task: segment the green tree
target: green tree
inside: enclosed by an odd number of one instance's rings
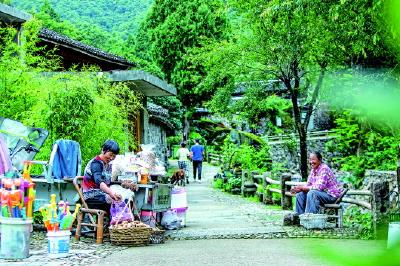
[[[179,97],[185,107],[190,108],[201,105],[203,101],[209,99],[212,94],[210,91],[201,91],[194,89],[201,81],[205,74],[204,67],[191,59],[190,50],[195,47],[200,47],[206,39],[222,40],[226,35],[227,21],[223,2],[219,0],[207,1],[202,0],[186,1],[181,1],[178,5],[176,1],[168,0],[158,0],[155,1],[139,31],[138,40],[138,52],[142,58],[149,58],[158,64],[165,75],[166,80],[177,86]],[[188,136],[188,121],[185,121],[186,126],[185,135]],[[143,52],[150,48],[148,53]]]
[[[53,8],[50,4],[48,0],[45,0],[42,6],[39,11],[41,13],[47,14],[51,19],[57,22],[61,22],[61,20],[60,16]]]
[[[71,68],[68,73],[46,75],[42,72],[54,72],[60,69],[59,59],[51,51],[47,51],[36,45],[38,41],[38,33],[42,26],[38,20],[34,19],[24,24],[24,38],[20,47],[13,41],[16,33],[15,28],[0,27],[0,34],[2,42],[0,42],[0,93],[3,97],[0,103],[0,115],[4,117],[18,120],[29,126],[45,128],[51,132],[37,159],[49,159],[52,142],[60,138],[66,138],[78,141],[81,146],[83,157],[85,161],[97,154],[102,143],[111,136],[120,143],[123,151],[134,147],[133,135],[129,133],[131,122],[141,108],[142,96],[124,85],[111,83],[103,77],[92,75],[99,69],[86,69],[78,74]]]
[[[227,47],[226,54],[215,56],[222,58],[228,54],[228,60],[233,61],[229,66],[236,68],[241,75],[235,77],[235,81],[252,80],[267,80],[271,79],[280,80],[291,100],[294,126],[299,135],[301,160],[300,168],[303,179],[307,177],[307,130],[311,115],[318,101],[318,97],[327,71],[343,67],[361,64],[370,65],[376,62],[384,61],[390,63],[385,47],[382,41],[382,33],[378,24],[382,2],[378,0],[338,1],[326,1],[304,0],[300,1],[274,0],[263,2],[252,0],[232,0],[233,13],[238,15],[235,21],[237,30],[229,45],[222,42],[221,47]],[[215,64],[214,69],[227,69],[219,64]],[[230,87],[230,92],[235,89]]]
[[[85,22],[101,30],[102,32],[111,33],[119,37],[117,39],[126,40],[130,34],[131,35],[135,34],[142,18],[144,17],[152,2],[152,0],[137,0],[133,1],[129,0],[120,0],[116,1],[102,0],[92,1],[94,0],[82,0],[76,1],[64,0],[18,0],[16,1],[12,1],[13,6],[28,12],[32,11],[36,13],[43,8],[45,1],[47,2],[63,21],[67,21],[80,29],[80,24]],[[95,46],[97,47],[102,43],[99,43]]]

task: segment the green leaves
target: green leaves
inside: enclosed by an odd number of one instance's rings
[[[362,210],[358,207],[356,206],[352,206],[347,209],[346,210],[344,217],[344,224],[349,227],[357,228],[359,233],[359,237],[362,239],[368,240],[373,239],[374,235],[373,228],[373,218],[371,212]]]
[[[205,70],[203,65],[199,62],[192,59],[192,49],[198,47],[203,47],[203,40],[212,39],[221,40],[225,35],[225,30],[227,25],[225,11],[222,1],[217,0],[209,1],[200,0],[190,1],[182,1],[177,6],[176,1],[164,0],[162,1],[155,1],[153,6],[141,27],[138,38],[143,42],[139,44],[139,51],[149,49],[149,55],[160,67],[165,74],[167,81],[172,82],[178,89],[179,96],[185,106],[192,107],[198,105],[204,99],[209,99],[210,95],[209,91],[201,88],[195,90],[195,87],[201,82],[205,75]]]
[[[363,120],[352,115],[348,112],[341,113],[336,120],[337,127],[335,129],[335,133],[336,139],[328,143],[326,147],[327,150],[341,155],[333,160],[339,166],[341,170],[352,172],[352,177],[349,181],[357,187],[361,187],[364,175],[366,169],[389,170],[393,170],[396,168],[397,154],[397,147],[400,140],[399,134],[392,135],[380,128],[374,130],[368,120]]]
[[[59,81],[63,80],[63,82],[55,82],[50,94],[48,104],[49,111],[46,120],[46,127],[50,130],[51,134],[55,139],[62,138],[75,140],[79,142],[81,141],[81,133],[93,111],[94,100],[94,94],[93,85],[86,82],[82,84],[83,78],[81,77],[77,78],[73,76],[64,76],[55,79]]]
[[[50,72],[59,68],[59,61],[51,51],[44,54],[40,48],[36,48],[37,36],[37,30],[41,27],[37,20],[33,20],[25,25],[25,34],[26,38],[23,46],[16,46],[13,41],[15,30],[7,28],[0,28],[1,41],[0,46],[0,93],[2,97],[0,104],[0,116],[18,120],[29,126],[47,128],[51,134],[36,159],[49,159],[52,143],[59,138],[71,139],[80,142],[84,162],[97,155],[104,140],[112,138],[119,143],[123,151],[134,147],[134,138],[131,132],[135,116],[140,109],[143,96],[124,85],[114,85],[105,79],[93,74],[99,70],[95,68],[85,69],[81,72],[73,74],[73,72],[56,75]]]

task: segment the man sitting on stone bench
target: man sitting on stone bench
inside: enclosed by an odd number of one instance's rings
[[[334,174],[328,166],[322,162],[322,155],[318,152],[310,153],[309,162],[312,168],[307,181],[307,184],[302,186],[296,186],[291,189],[291,193],[296,193],[296,211],[297,215],[305,213],[318,213],[320,208],[321,204],[327,204],[334,203],[339,196],[341,195],[342,189]]]

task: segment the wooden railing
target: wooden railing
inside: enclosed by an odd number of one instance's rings
[[[273,203],[273,198],[272,194],[277,193],[281,195],[281,205],[283,209],[292,209],[292,197],[296,197],[290,191],[293,186],[301,185],[305,185],[307,182],[299,182],[291,181],[291,174],[282,174],[281,179],[279,180],[275,180],[270,177],[270,173],[267,172],[261,175],[255,173],[252,177],[257,187],[262,186],[264,193],[264,198],[263,202],[269,204]],[[346,194],[342,201],[343,202],[352,204],[371,210],[373,209],[372,202],[373,195],[372,191],[368,190],[349,190]],[[368,197],[368,200],[354,199],[349,196],[364,196]],[[276,187],[271,187],[270,185],[274,185]]]
[[[386,217],[390,204],[390,199],[389,185],[388,181],[377,180],[372,183],[368,190],[349,190],[342,200],[342,202],[356,205],[371,211],[373,219],[373,228],[375,237],[378,231],[377,229],[379,223],[385,219],[381,219]],[[252,179],[257,187],[258,188],[262,185],[263,196],[262,196],[264,204],[269,204],[273,203],[273,193],[281,194],[281,203],[282,209],[293,210],[293,197],[296,196],[289,191],[294,186],[307,184],[304,182],[299,182],[291,181],[292,177],[290,173],[285,173],[281,175],[280,180],[275,180],[271,178],[271,174],[268,172],[261,174],[244,170],[242,174],[242,193],[243,191],[243,184],[245,180]],[[357,200],[354,196],[358,196]],[[262,189],[256,189],[260,191]]]
[[[223,162],[223,155],[216,153],[208,153],[207,156],[207,161],[211,163],[222,164]]]
[[[298,134],[294,133],[296,134],[275,135],[273,136],[266,136],[262,138],[264,138],[269,142],[276,142],[289,140],[294,139],[292,138],[299,139]],[[307,133],[307,137],[310,138],[333,138],[335,133],[335,131],[329,130],[331,131],[326,130],[324,131],[311,131]]]

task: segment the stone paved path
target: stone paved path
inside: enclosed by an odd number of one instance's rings
[[[188,206],[187,215],[187,226],[179,230],[166,231],[169,239],[215,239],[238,238],[290,238],[307,237],[330,238],[356,238],[353,230],[347,229],[307,230],[302,227],[297,226],[293,227],[283,226],[283,216],[291,211],[284,211],[278,206],[265,205],[258,202],[253,202],[240,196],[222,192],[212,188],[213,177],[221,169],[208,164],[203,165],[204,174],[202,183],[195,183],[191,182],[187,187]],[[171,166],[175,165],[177,161],[171,161]]]
[[[282,217],[285,212],[277,209],[269,209],[264,205],[247,200],[238,196],[218,191],[212,188],[212,181],[214,176],[219,170],[219,168],[208,164],[203,164],[203,183],[194,183],[191,181],[187,187],[188,207],[186,221],[187,226],[179,230],[168,231],[168,236],[173,239],[195,239],[218,238],[257,238],[270,237],[273,235],[282,235],[285,231],[282,227]],[[174,160],[170,163],[174,166]]]

